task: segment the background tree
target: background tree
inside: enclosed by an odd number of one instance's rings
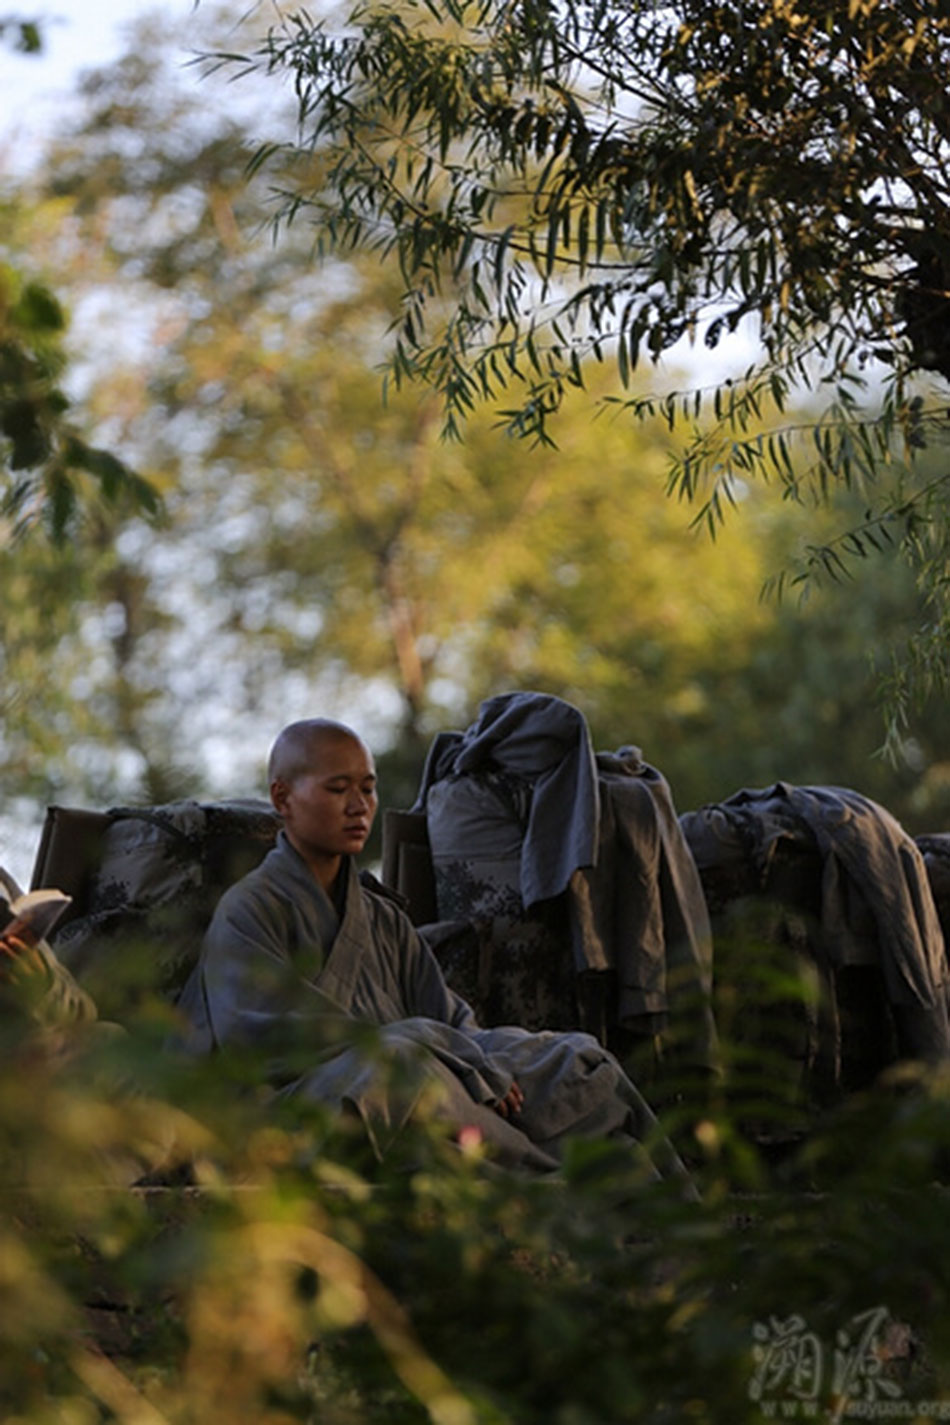
[[[909,666],[926,679],[945,675],[946,471],[921,479],[913,457],[925,440],[942,440],[946,399],[939,385],[932,399],[912,379],[922,372],[950,375],[945,319],[950,311],[950,193],[947,182],[949,20],[919,0],[794,5],[762,0],[736,8],[703,6],[498,4],[448,0],[441,5],[373,4],[314,20],[302,9],[275,28],[262,52],[242,62],[292,77],[299,100],[298,153],[323,156],[284,189],[283,218],[311,221],[327,247],[373,249],[396,257],[406,282],[399,339],[390,359],[395,377],[421,376],[443,392],[450,430],[476,401],[515,386],[522,398],[507,414],[513,428],[544,440],[567,387],[584,383],[586,354],[613,355],[625,386],[646,356],[654,360],[690,339],[712,353],[729,332],[750,331],[762,354],[742,372],[715,364],[686,390],[632,391],[626,403],[638,415],[661,411],[683,432],[673,482],[712,523],[721,518],[735,477],[771,473],[793,498],[862,486],[866,518],[810,548],[803,572],[838,575],[844,563],[896,539],[918,573],[929,604]],[[766,409],[783,413],[795,388],[822,394],[817,418],[764,442],[757,422]]]
[[[6,541],[38,519],[57,541],[62,538],[75,517],[79,500],[93,496],[111,501],[132,499],[148,512],[156,510],[155,491],[112,452],[89,444],[61,384],[66,362],[64,341],[68,320],[61,302],[46,277],[25,261],[19,267],[9,261],[19,214],[7,203],[0,200],[0,519]],[[42,49],[42,30],[37,19],[6,13],[0,16],[0,41],[27,55],[39,55]]]
[[[869,647],[882,668],[921,615],[913,587],[892,561],[856,583],[846,618],[834,597],[775,607],[758,599],[767,571],[793,556],[801,537],[798,507],[748,480],[734,486],[747,518],[709,543],[688,528],[689,514],[662,493],[673,437],[659,416],[632,426],[614,409],[592,423],[584,392],[567,393],[556,447],[529,450],[499,429],[493,407],[472,413],[463,443],[443,441],[437,399],[412,385],[381,395],[380,376],[404,286],[394,265],[357,252],[314,265],[310,231],[296,223],[272,241],[270,177],[247,172],[262,124],[256,88],[190,83],[159,20],[142,26],[122,61],[83,78],[81,124],[55,140],[32,189],[16,193],[18,243],[53,271],[74,310],[71,362],[98,439],[127,451],[163,497],[163,521],[149,524],[133,508],[100,509],[58,567],[36,542],[22,543],[0,569],[4,593],[6,686],[18,689],[5,723],[5,787],[104,802],[247,790],[259,784],[261,751],[277,717],[302,715],[319,706],[357,719],[382,749],[387,802],[411,800],[428,737],[439,728],[467,723],[481,699],[504,688],[535,687],[565,695],[585,710],[601,747],[633,740],[668,774],[681,808],[779,777],[858,785],[923,830],[944,824],[943,735],[936,709],[918,719],[895,770],[872,756],[881,734],[868,682]],[[804,522],[811,538],[831,532],[831,516],[817,512]],[[584,378],[596,396],[609,391],[605,369],[594,366]]]

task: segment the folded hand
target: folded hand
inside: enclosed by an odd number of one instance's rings
[[[524,1094],[517,1082],[513,1081],[506,1094],[493,1105],[497,1113],[506,1119],[520,1113],[524,1102]]]

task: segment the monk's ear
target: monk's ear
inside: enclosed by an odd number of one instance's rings
[[[270,783],[270,796],[272,804],[279,815],[284,816],[287,801],[290,791],[290,786],[282,779],[278,778]]]

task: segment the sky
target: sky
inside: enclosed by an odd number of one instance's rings
[[[123,33],[136,17],[154,10],[166,15],[174,25],[180,18],[183,38],[187,36],[189,19],[195,8],[192,0],[71,0],[0,0],[0,15],[36,16],[42,20],[44,47],[40,55],[28,56],[19,55],[6,46],[0,47],[0,131],[4,162],[8,165],[28,156],[29,139],[54,123],[80,72],[117,58],[124,48]]]
[[[25,72],[25,81],[35,93],[40,81],[29,77],[29,71],[44,72],[43,87],[68,85],[72,76],[82,67],[96,65],[116,56],[122,48],[122,31],[137,16],[154,9],[187,20],[194,10],[193,0],[118,0],[40,0],[42,8],[28,0],[1,0],[0,13],[37,14],[42,20],[45,46],[42,56],[33,59],[21,58],[5,63],[5,69],[15,68]]]

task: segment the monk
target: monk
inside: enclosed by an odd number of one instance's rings
[[[461,1143],[479,1142],[488,1157],[501,1166],[541,1173],[557,1172],[565,1142],[575,1136],[610,1138],[627,1144],[650,1178],[684,1171],[669,1145],[655,1141],[654,1115],[615,1059],[590,1034],[479,1027],[469,1006],[447,986],[434,955],[385,887],[356,872],[356,859],[367,841],[379,801],[373,755],[357,734],[341,723],[314,718],[290,724],[277,736],[268,764],[270,797],[283,822],[275,846],[259,866],[222,895],[204,941],[201,958],[179,1002],[198,1050],[254,1049],[261,1053],[268,1081],[282,1094],[301,1095],[359,1115],[375,1151],[382,1157],[407,1121],[420,1112],[448,1122]]]

